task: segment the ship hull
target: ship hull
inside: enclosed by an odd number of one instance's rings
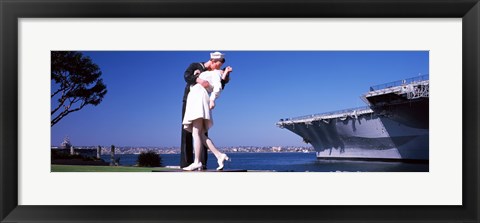
[[[428,117],[428,98],[423,100],[386,107],[382,107],[375,109],[370,113],[355,117],[349,116],[344,118],[343,120],[338,118],[326,120],[319,120],[307,123],[298,123],[282,126],[295,133],[300,136],[314,147],[317,153],[317,158],[322,159],[349,159],[372,160],[425,161],[429,160],[429,140]]]

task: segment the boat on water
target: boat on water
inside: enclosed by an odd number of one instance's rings
[[[428,162],[429,158],[429,79],[428,75],[415,77],[370,87],[369,91],[360,97],[367,104],[366,106],[291,118],[281,119],[275,124],[281,128],[287,129],[303,138],[304,142],[311,144],[316,150],[317,159],[330,159],[399,161]]]

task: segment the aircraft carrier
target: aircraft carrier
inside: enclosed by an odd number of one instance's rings
[[[429,75],[415,77],[370,87],[369,91],[360,97],[368,106],[291,118],[283,119],[276,123],[278,127],[287,129],[303,138],[304,142],[309,143],[315,148],[317,159],[332,159],[396,161],[429,162]]]

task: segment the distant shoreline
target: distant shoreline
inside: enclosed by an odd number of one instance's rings
[[[315,151],[303,152],[290,151],[278,152],[271,152],[265,151],[267,152],[226,152],[229,153],[241,154],[246,153],[279,153],[315,153]],[[115,155],[138,155],[141,153],[115,153]],[[176,153],[157,153],[161,155],[176,154],[180,154],[180,152]],[[111,155],[108,153],[102,153],[102,155]]]
[[[316,152],[312,146],[254,146],[233,146],[231,147],[222,147],[218,148],[223,152],[228,153],[305,153]],[[149,151],[154,151],[159,154],[180,154],[180,147],[133,147],[127,146],[129,147],[115,147],[115,154],[138,154]],[[97,150],[99,146],[73,146],[75,150]],[[101,145],[101,154],[110,154],[111,150],[110,146],[106,147]],[[60,147],[50,147],[53,149],[60,149]]]

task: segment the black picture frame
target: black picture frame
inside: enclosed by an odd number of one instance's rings
[[[153,0],[138,1],[134,0],[103,1],[87,0],[0,0],[1,71],[0,80],[1,111],[0,116],[0,222],[479,222],[479,155],[478,130],[479,62],[480,6],[477,0],[278,0]],[[95,18],[210,17],[291,18],[335,17],[341,18],[462,18],[463,64],[462,84],[463,134],[463,205],[459,206],[290,206],[286,205],[272,206],[103,206],[34,206],[18,205],[18,74],[18,18],[75,18]]]

